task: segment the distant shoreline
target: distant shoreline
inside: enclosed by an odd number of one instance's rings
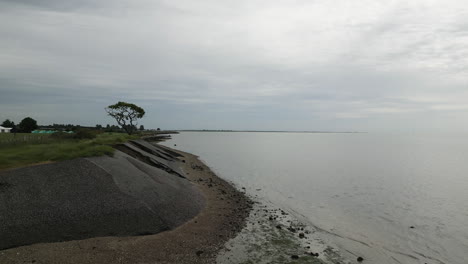
[[[363,133],[367,133],[369,132],[349,131],[338,132],[330,131],[274,131],[264,130],[266,131],[260,130],[175,130],[173,131],[182,132],[234,132],[259,133],[303,133],[318,134],[322,133],[323,134],[346,134]]]

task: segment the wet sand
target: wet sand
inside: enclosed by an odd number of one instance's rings
[[[194,218],[177,228],[154,235],[125,237],[102,237],[55,243],[42,243],[0,251],[0,263],[215,263],[217,255],[227,241],[241,231],[253,204],[245,195],[217,176],[195,156],[188,153],[176,151],[184,156],[179,158],[182,162],[182,168],[188,180],[195,184],[206,199],[205,208]],[[173,208],[177,210],[181,208]]]

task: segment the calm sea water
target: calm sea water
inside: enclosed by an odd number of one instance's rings
[[[295,133],[183,132],[164,144],[198,155],[221,177],[247,188],[248,192],[291,211],[299,218],[320,230],[320,235],[327,241],[349,255],[362,256],[371,263],[435,263],[468,264],[468,136],[440,136],[434,135],[414,136],[367,134]]]

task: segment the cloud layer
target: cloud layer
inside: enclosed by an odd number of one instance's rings
[[[468,130],[468,104],[468,9],[464,1],[350,1],[328,0],[265,1],[261,0],[151,1],[144,0],[90,1],[57,1],[10,0],[0,2],[0,119],[18,119],[30,115],[42,123],[80,123],[88,125],[113,122],[104,114],[103,107],[121,100],[137,103],[147,110],[147,117],[142,121],[148,127],[181,128],[285,130],[349,130],[382,131]]]

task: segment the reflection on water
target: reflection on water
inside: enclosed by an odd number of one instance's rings
[[[445,136],[411,136],[362,134],[244,133],[186,132],[173,136],[173,140],[163,143],[199,155],[208,165],[222,177],[231,181],[266,200],[290,210],[296,215],[322,231],[323,238],[352,254],[363,255],[374,263],[468,263],[468,207],[468,140],[463,137]]]

